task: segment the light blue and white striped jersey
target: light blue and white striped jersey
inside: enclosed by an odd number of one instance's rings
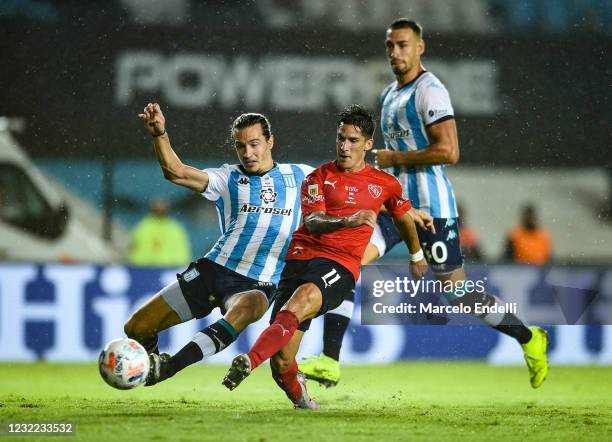
[[[453,117],[454,113],[448,92],[436,76],[426,70],[413,81],[398,89],[397,80],[385,88],[381,95],[381,127],[386,149],[398,151],[413,151],[425,148],[430,144],[426,130],[427,126]],[[436,218],[454,218],[458,216],[454,193],[450,182],[446,176],[444,165],[430,165],[426,166],[397,166],[390,170],[400,181],[404,190],[404,196],[410,199],[414,207],[427,213]]]
[[[301,221],[300,187],[304,177],[312,171],[312,167],[301,164],[276,164],[271,170],[260,176],[245,173],[238,165],[224,165],[220,168],[203,169],[209,175],[209,184],[202,196],[216,203],[222,235],[205,257],[240,274],[258,281],[278,283],[291,237]]]

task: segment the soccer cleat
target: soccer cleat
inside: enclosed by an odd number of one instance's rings
[[[169,362],[171,355],[167,353],[162,353],[158,354],[154,353],[149,354],[150,366],[148,374],[144,386],[151,386],[163,381],[167,379],[172,376],[169,366]]]
[[[240,354],[233,359],[231,366],[223,379],[222,384],[230,390],[234,390],[251,372],[251,362],[247,354]]]
[[[328,388],[336,386],[340,378],[340,366],[339,362],[323,353],[318,356],[307,357],[303,358],[306,362],[299,364],[299,370],[307,378],[315,381]]]
[[[548,343],[548,335],[546,331],[539,327],[529,327],[532,333],[532,338],[526,344],[522,344],[525,359],[529,372],[531,385],[533,389],[540,387],[546,378],[548,371],[548,363],[546,354]]]
[[[306,379],[304,375],[300,373],[297,374],[297,379],[302,389],[302,396],[299,400],[294,402],[294,409],[304,409],[319,410],[320,406],[315,400],[309,397],[307,390],[306,383]]]

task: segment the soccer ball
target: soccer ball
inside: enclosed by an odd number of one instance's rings
[[[145,382],[150,367],[149,357],[143,346],[135,340],[127,338],[120,338],[111,341],[107,344],[100,354],[98,363],[100,373],[105,382],[112,387],[123,390],[135,388]]]

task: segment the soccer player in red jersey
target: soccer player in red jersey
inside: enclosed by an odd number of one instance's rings
[[[337,307],[343,301],[345,294],[354,288],[360,272],[360,262],[372,234],[381,205],[390,213],[399,232],[411,253],[410,270],[414,278],[420,279],[428,269],[419,242],[414,221],[408,212],[412,207],[410,201],[403,198],[400,182],[391,175],[372,167],[365,162],[366,152],[372,148],[375,123],[371,114],[363,108],[354,104],[339,115],[336,144],[337,159],[318,168],[305,179],[301,188],[303,223],[294,233],[285,259],[286,264],[281,277],[272,314],[271,325],[263,331],[249,352],[236,357],[222,382],[231,391],[258,366],[270,357],[273,377],[297,408],[318,409],[318,404],[308,396],[304,378],[299,374],[295,357],[304,333],[308,329],[311,319]]]

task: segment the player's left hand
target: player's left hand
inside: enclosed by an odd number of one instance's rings
[[[417,280],[423,278],[428,269],[428,265],[427,262],[424,258],[419,261],[415,262],[410,262],[409,268],[412,275],[415,280]]]
[[[375,167],[382,169],[394,166],[395,164],[394,156],[395,152],[390,150],[382,149],[377,149],[372,151],[374,155],[374,161]]]
[[[433,218],[429,215],[413,207],[408,212],[414,221],[421,229],[426,230],[430,230],[431,234],[435,234],[436,232]]]

